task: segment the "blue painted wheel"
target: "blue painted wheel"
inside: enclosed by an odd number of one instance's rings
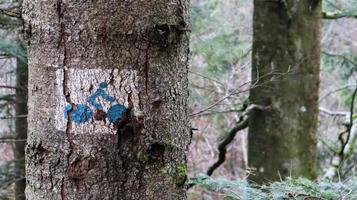
[[[112,106],[108,109],[107,116],[107,117],[110,123],[114,123],[122,117],[122,116],[125,112],[126,111],[126,107],[124,105],[120,104],[116,104]]]

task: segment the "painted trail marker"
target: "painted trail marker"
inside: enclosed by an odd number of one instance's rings
[[[126,111],[129,104],[128,100],[130,100],[134,109],[139,107],[139,93],[137,89],[137,72],[133,70],[128,70],[110,69],[106,70],[98,69],[68,69],[66,73],[68,78],[67,83],[67,87],[69,91],[71,103],[68,103],[63,93],[64,70],[56,70],[56,96],[60,97],[56,110],[56,114],[55,119],[57,123],[57,129],[61,131],[65,131],[69,115],[71,115],[72,127],[71,131],[75,134],[88,133],[92,133],[115,134],[114,123],[121,119],[121,118]],[[95,119],[95,116],[98,112],[104,115],[104,120]]]

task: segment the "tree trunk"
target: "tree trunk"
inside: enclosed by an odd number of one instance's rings
[[[38,0],[25,0],[23,10],[27,35],[30,39],[29,56],[29,132],[26,153],[27,162],[26,166],[27,180],[26,195],[28,199],[177,199],[185,199],[186,195],[183,186],[186,179],[186,155],[190,137],[187,114],[187,103],[188,91],[187,76],[188,46],[188,0],[131,1],[103,0],[92,1]]]
[[[17,58],[16,81],[16,102],[15,109],[17,118],[15,123],[16,129],[16,139],[20,141],[15,142],[14,149],[15,156],[17,163],[17,168],[18,172],[17,173],[19,176],[19,180],[15,182],[15,200],[26,200],[24,192],[26,186],[25,173],[25,146],[26,142],[25,141],[27,137],[27,114],[28,108],[27,110],[28,88],[28,69],[27,62],[26,58]],[[20,44],[19,47],[21,47],[23,52],[27,51],[26,50],[23,45]]]
[[[255,175],[251,175],[251,179],[260,183],[269,180],[279,180],[280,176],[284,178],[290,175],[294,177],[301,176],[312,178],[316,177],[316,143],[318,104],[320,52],[321,0],[279,0],[267,1],[255,0],[254,4],[253,33],[253,55],[252,81],[256,84],[250,93],[250,103],[266,106],[266,110],[256,110],[252,113],[249,128],[249,166],[257,169]]]

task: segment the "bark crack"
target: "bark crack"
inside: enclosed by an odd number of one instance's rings
[[[67,167],[66,172],[68,175],[68,173],[70,166],[70,158],[73,152],[74,146],[74,144],[72,140],[72,131],[71,133],[72,125],[72,112],[75,107],[75,105],[72,101],[71,99],[69,85],[68,62],[67,38],[65,22],[63,21],[64,16],[64,11],[63,4],[62,0],[58,0],[57,2],[58,22],[60,27],[60,31],[58,48],[62,51],[63,57],[62,63],[63,71],[63,81],[62,85],[63,89],[63,94],[66,100],[67,104],[71,105],[73,107],[67,113],[68,118],[65,132],[68,144],[69,144],[69,151],[67,155]],[[61,194],[61,198],[62,200],[67,199],[67,195],[65,191],[65,181],[66,181],[65,177],[62,177]]]
[[[64,13],[62,4],[61,0],[59,0],[58,3],[58,11],[60,27],[60,42],[59,47],[62,49],[63,53],[63,59],[62,63],[63,71],[63,94],[68,104],[72,105],[72,109],[68,111],[68,118],[66,130],[67,139],[69,143],[71,151],[73,148],[73,143],[71,137],[72,137],[71,133],[72,123],[72,118],[71,113],[76,104],[73,104],[70,95],[70,90],[68,85],[69,81],[68,66],[68,62],[67,41],[67,35],[65,29],[65,24],[63,21],[63,13]]]
[[[145,56],[145,69],[144,67],[145,75],[145,80],[146,94],[148,94],[148,87],[149,71],[149,59],[150,45],[150,41],[146,49]]]

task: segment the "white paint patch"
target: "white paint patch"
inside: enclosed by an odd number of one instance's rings
[[[265,170],[264,167],[259,167],[259,171],[260,173],[264,173]]]
[[[305,106],[301,106],[300,108],[300,112],[305,113],[307,110]]]
[[[110,69],[106,70],[100,69],[68,69],[67,71],[68,77],[67,86],[69,90],[71,102],[75,104],[83,104],[92,110],[93,115],[96,109],[87,102],[87,98],[95,92],[99,88],[99,84],[103,82],[108,83],[108,87],[104,91],[110,96],[116,97],[114,102],[109,102],[100,97],[96,100],[103,106],[105,112],[107,112],[110,106],[114,104],[121,104],[128,108],[129,103],[128,100],[129,99],[128,94],[131,94],[131,99],[134,109],[138,111],[139,105],[138,76],[136,70],[128,70]],[[68,104],[63,93],[64,69],[56,70],[56,81],[55,94],[58,98],[58,101],[56,105],[56,114],[55,118],[56,122],[56,128],[61,131],[66,131],[67,125],[67,120],[65,117],[65,106]],[[72,122],[72,128],[71,130],[73,134],[115,134],[116,131],[111,123],[106,118],[106,122],[102,121],[95,121],[93,117],[88,122],[80,123],[76,123]]]

